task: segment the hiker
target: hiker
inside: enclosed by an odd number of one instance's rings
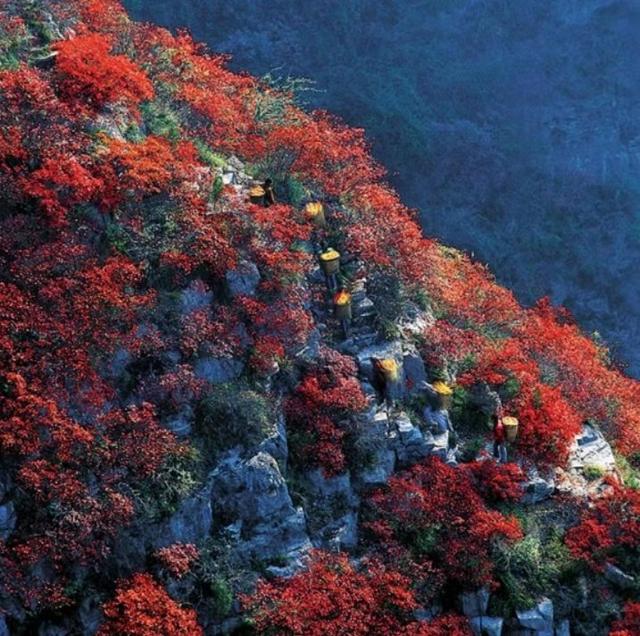
[[[429,430],[436,435],[441,435],[449,431],[449,447],[455,447],[457,444],[457,435],[453,427],[448,411],[444,409],[431,407],[428,403],[423,410],[423,417]]]
[[[399,380],[399,375],[400,371],[398,363],[392,358],[385,358],[383,359],[371,357],[371,361],[373,369],[373,374],[372,383],[378,397],[378,404],[385,402],[387,409],[391,409],[400,396],[400,392],[401,386]]]
[[[502,417],[502,413],[498,410],[492,415],[493,425],[493,456],[501,463],[506,463],[508,460],[506,442],[506,433]]]
[[[267,178],[264,183],[262,187],[264,191],[264,195],[263,200],[265,208],[273,205],[276,201],[272,181],[270,178]]]
[[[458,437],[451,420],[448,409],[448,401],[443,399],[444,391],[444,382],[437,382],[432,385],[424,381],[421,387],[427,394],[427,403],[423,410],[423,417],[428,429],[435,435],[442,435],[448,432],[448,448],[451,449],[457,446]]]

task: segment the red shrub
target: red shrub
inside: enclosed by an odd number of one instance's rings
[[[98,629],[97,636],[196,636],[204,633],[198,624],[195,610],[181,608],[149,574],[137,574],[119,585],[114,599],[103,606],[106,622]]]
[[[332,350],[324,349],[320,363],[317,367],[307,372],[286,405],[287,420],[294,434],[300,440],[294,446],[293,452],[296,461],[305,466],[321,466],[328,475],[335,475],[344,470],[346,463],[342,447],[344,432],[338,425],[338,421],[366,407],[366,399],[355,376],[355,368],[353,361]]]
[[[383,553],[391,554],[396,562],[405,562],[408,571],[418,572],[423,569],[431,578],[434,569],[441,579],[453,581],[460,586],[472,588],[493,584],[492,546],[496,540],[514,541],[522,537],[518,521],[486,508],[468,473],[449,466],[437,459],[432,459],[390,479],[387,488],[374,492],[370,498],[371,510],[379,520],[368,525],[374,539],[374,547],[378,544]],[[420,584],[428,587],[432,584],[426,579]]]
[[[260,581],[254,594],[244,599],[245,605],[252,615],[259,633],[275,633],[296,636],[326,636],[348,634],[353,636],[373,634],[381,636],[392,636],[405,633],[411,634],[436,633],[415,631],[411,613],[417,606],[411,587],[410,580],[374,561],[365,561],[358,570],[351,564],[346,556],[316,553],[308,569],[289,578],[273,582]]]
[[[199,552],[195,545],[189,544],[176,543],[156,551],[154,555],[167,571],[173,576],[177,578],[181,578],[189,572],[193,564],[199,558]]]
[[[516,464],[499,464],[492,460],[469,463],[465,467],[471,474],[476,491],[488,502],[494,503],[519,500],[523,494],[523,483],[526,478],[520,467]]]
[[[544,464],[553,465],[565,465],[570,444],[581,429],[582,419],[572,406],[566,402],[559,389],[541,384],[538,385],[526,387],[511,406],[517,414],[520,423],[517,443],[518,449],[528,457]]]
[[[23,189],[26,194],[37,199],[42,207],[52,226],[59,227],[67,224],[66,214],[70,208],[82,202],[90,202],[102,186],[102,182],[94,177],[81,162],[88,163],[88,160],[72,156],[59,155],[45,161],[42,166],[33,172],[23,180]]]
[[[585,512],[580,523],[566,533],[566,543],[574,556],[583,560],[595,569],[601,569],[607,560],[615,563],[621,556],[637,561],[640,557],[640,492],[613,485],[610,493],[600,498],[593,507]]]
[[[637,636],[640,632],[640,603],[636,602],[627,602],[625,606],[624,605],[623,617],[615,622],[612,626],[609,636]]]
[[[152,85],[144,72],[126,56],[111,54],[111,44],[104,35],[92,33],[61,42],[55,46],[58,53],[56,64],[61,94],[72,103],[80,103],[98,111],[108,103],[121,102],[134,107],[142,101],[151,99],[154,93]]]
[[[407,636],[471,636],[474,632],[472,631],[467,618],[465,617],[453,615],[442,615],[426,623],[412,624],[407,631]]]

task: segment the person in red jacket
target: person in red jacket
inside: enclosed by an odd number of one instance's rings
[[[508,460],[507,456],[506,437],[506,433],[502,418],[502,413],[499,411],[492,416],[493,422],[493,438],[494,442],[493,447],[493,456],[501,463],[506,463]]]

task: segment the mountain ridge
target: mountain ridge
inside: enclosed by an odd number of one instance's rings
[[[637,466],[640,443],[640,385],[611,365],[605,346],[584,336],[567,313],[544,301],[526,310],[478,262],[423,235],[414,215],[382,180],[385,171],[371,159],[363,131],[347,127],[327,113],[302,111],[293,93],[232,71],[188,36],[131,21],[116,0],[1,2],[0,259],[0,445],[1,633],[164,634],[233,633],[470,635],[492,625],[493,633],[549,632],[600,633],[632,634],[637,625],[636,569],[640,520]],[[502,410],[520,421],[509,447],[509,464],[492,460],[491,418]],[[336,279],[323,275],[321,256],[330,245],[340,254]],[[277,201],[263,204],[266,177],[273,179]],[[334,296],[340,287],[349,293],[351,317]]]

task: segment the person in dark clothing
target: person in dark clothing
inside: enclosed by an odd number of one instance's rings
[[[372,378],[372,385],[376,393],[376,400],[379,406],[385,401],[386,393],[386,384],[387,384],[385,376],[380,364],[381,361],[375,358],[371,359],[373,369]]]
[[[267,178],[262,186],[264,191],[264,206],[268,207],[276,203],[274,188],[271,178]]]

